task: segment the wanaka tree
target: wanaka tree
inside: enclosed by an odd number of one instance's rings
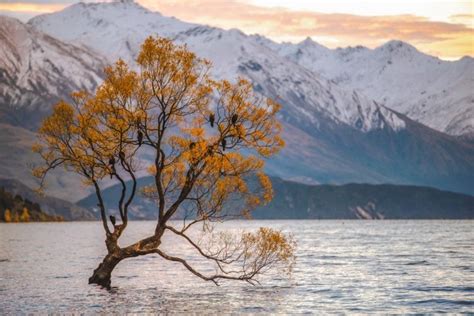
[[[111,284],[111,273],[118,263],[127,258],[153,254],[181,264],[196,276],[216,284],[222,279],[241,280],[251,283],[258,282],[257,276],[273,267],[289,268],[293,261],[294,244],[291,238],[279,231],[268,228],[236,234],[212,232],[212,224],[228,218],[247,217],[252,209],[272,199],[272,187],[268,177],[263,173],[264,159],[277,153],[283,146],[276,114],[280,106],[273,101],[256,95],[250,83],[241,78],[234,82],[213,80],[210,75],[211,65],[209,61],[199,58],[184,46],[175,45],[169,39],[149,37],[142,46],[133,71],[122,59],[105,69],[105,80],[95,93],[81,92],[73,93],[73,103],[59,102],[51,115],[45,119],[39,131],[40,140],[34,149],[44,160],[45,164],[35,169],[34,174],[41,179],[42,186],[48,172],[61,166],[82,176],[87,184],[95,188],[105,237],[107,254],[88,281],[109,288]],[[149,236],[125,247],[121,247],[118,241],[129,223],[129,209],[138,193],[156,201],[157,217],[156,226]],[[195,250],[197,254],[216,267],[216,273],[209,275],[199,272],[186,258],[169,254],[161,248],[164,233],[175,234]],[[112,178],[121,185],[121,192],[113,207],[119,211],[117,218],[111,215],[111,205],[105,205],[102,195],[103,185],[105,178]],[[137,172],[146,168],[154,177],[154,185],[137,189]],[[196,237],[191,227],[200,225],[208,238]],[[152,163],[148,165],[138,157],[141,152],[153,155]],[[169,220],[179,215],[184,220],[177,223]]]

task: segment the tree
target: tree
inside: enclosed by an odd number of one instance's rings
[[[12,222],[18,223],[19,221],[20,223],[20,220],[18,212],[14,212],[14,214]]]
[[[5,222],[9,223],[10,222],[12,221],[12,218],[10,209],[6,208],[8,209],[5,210],[4,217]]]
[[[23,222],[29,222],[30,220],[30,215],[28,210],[25,206],[22,211],[22,214],[20,216],[20,221]]]
[[[119,262],[127,258],[156,253],[164,259],[180,263],[196,276],[216,284],[222,279],[241,280],[254,284],[258,275],[272,267],[292,267],[294,245],[291,237],[272,229],[262,228],[256,232],[246,232],[239,235],[212,232],[212,223],[226,219],[247,216],[252,209],[272,199],[271,181],[263,172],[264,158],[275,155],[283,145],[276,115],[280,106],[272,100],[258,97],[249,82],[241,78],[235,83],[213,80],[210,75],[211,62],[199,58],[185,47],[176,45],[167,39],[149,37],[143,44],[137,60],[138,71],[132,71],[122,59],[105,69],[105,80],[93,95],[84,91],[73,93],[73,103],[60,102],[55,107],[51,116],[44,121],[39,131],[40,141],[34,148],[44,159],[45,165],[35,169],[34,173],[43,182],[49,170],[62,166],[84,177],[85,183],[94,187],[105,233],[108,253],[88,281],[110,288],[112,271]],[[157,211],[156,227],[150,236],[126,247],[119,247],[118,241],[128,224],[128,211],[137,193],[137,172],[145,167],[137,155],[144,150],[152,154],[154,159],[147,169],[154,177],[154,184],[141,190],[145,196],[156,201]],[[212,275],[205,275],[194,268],[183,258],[167,254],[160,247],[165,232],[179,236],[211,264],[215,265],[218,272]],[[109,214],[102,198],[102,180],[109,177],[115,179],[121,186],[121,194],[117,198],[120,222]],[[200,224],[207,237],[196,239],[190,233],[191,227]],[[170,218],[178,215],[185,219],[179,227],[170,224]],[[131,187],[125,184],[129,179],[132,183]]]

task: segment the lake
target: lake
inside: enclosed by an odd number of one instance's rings
[[[254,221],[229,221],[221,226],[225,230],[255,229],[264,225],[293,233],[297,243],[297,261],[291,278],[274,274],[261,278],[261,285],[253,286],[246,283],[225,282],[219,287],[195,277],[177,263],[167,262],[155,256],[138,257],[121,262],[114,272],[111,292],[87,284],[88,278],[105,254],[104,236],[100,222],[5,224],[0,224],[0,314],[12,314],[36,312],[107,313],[119,312],[142,313],[166,312],[173,313],[279,313],[285,314],[306,313],[391,313],[474,312],[474,221]],[[131,222],[123,245],[153,231],[153,222]],[[164,241],[165,249],[190,256],[189,250],[173,236],[167,236]]]

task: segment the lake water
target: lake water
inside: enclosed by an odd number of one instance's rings
[[[223,229],[254,229],[261,226],[269,226],[293,233],[298,244],[296,265],[291,279],[276,275],[269,275],[261,279],[262,285],[252,286],[246,283],[226,282],[219,287],[194,277],[177,263],[167,262],[155,256],[140,257],[121,262],[114,272],[112,282],[113,288],[110,292],[87,284],[88,278],[104,255],[103,233],[100,223],[56,223],[0,224],[0,315],[36,312],[109,313],[141,312],[200,313],[280,313],[284,314],[332,312],[383,313],[474,312],[474,221],[241,221],[224,223]],[[125,241],[132,241],[153,231],[153,222],[132,222]],[[168,236],[164,242],[169,250],[189,253],[177,239]]]

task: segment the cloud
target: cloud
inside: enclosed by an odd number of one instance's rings
[[[452,16],[455,23],[432,21],[425,17],[413,15],[368,16],[332,13],[321,13],[309,11],[298,11],[275,7],[261,7],[233,0],[190,0],[183,2],[168,0],[153,1],[149,0],[138,1],[148,7],[159,11],[166,15],[173,15],[186,21],[209,24],[225,28],[239,28],[248,33],[260,33],[278,41],[283,40],[299,41],[309,36],[330,47],[354,45],[364,45],[370,47],[378,46],[391,39],[397,39],[410,42],[424,52],[451,59],[460,57],[464,55],[474,55],[473,41],[474,35],[473,29],[459,20],[472,21],[472,16],[466,15]]]
[[[450,16],[450,21],[453,23],[458,23],[466,25],[467,27],[474,28],[474,14],[470,13],[472,14],[459,14]]]
[[[434,21],[422,16],[412,15],[364,16],[351,14],[329,13],[322,13],[310,11],[294,10],[278,7],[263,7],[250,4],[249,0],[189,0],[185,1],[175,0],[137,0],[140,4],[169,16],[173,16],[186,21],[211,25],[226,28],[238,28],[247,33],[258,33],[279,41],[299,41],[309,36],[327,46],[332,47],[354,45],[362,45],[370,47],[378,46],[391,39],[396,39],[409,42],[422,51],[448,59],[458,58],[464,55],[474,55],[474,49],[473,44],[474,32],[472,25],[473,18],[472,14],[465,14],[453,15],[448,22]],[[54,11],[61,8],[72,0],[57,0],[53,2],[46,0],[35,0],[29,3],[8,3],[0,4],[0,10],[12,12],[30,12],[35,11],[41,13]]]
[[[6,3],[0,3],[0,14],[12,16],[26,22],[29,19],[36,15],[46,13],[54,12],[62,9],[67,5],[59,3],[38,3],[8,2]]]
[[[19,12],[17,13],[24,12],[29,12],[37,14],[52,12],[57,11],[62,9],[67,5],[59,3],[32,3],[16,2],[11,3],[0,3],[0,10],[4,11]]]

